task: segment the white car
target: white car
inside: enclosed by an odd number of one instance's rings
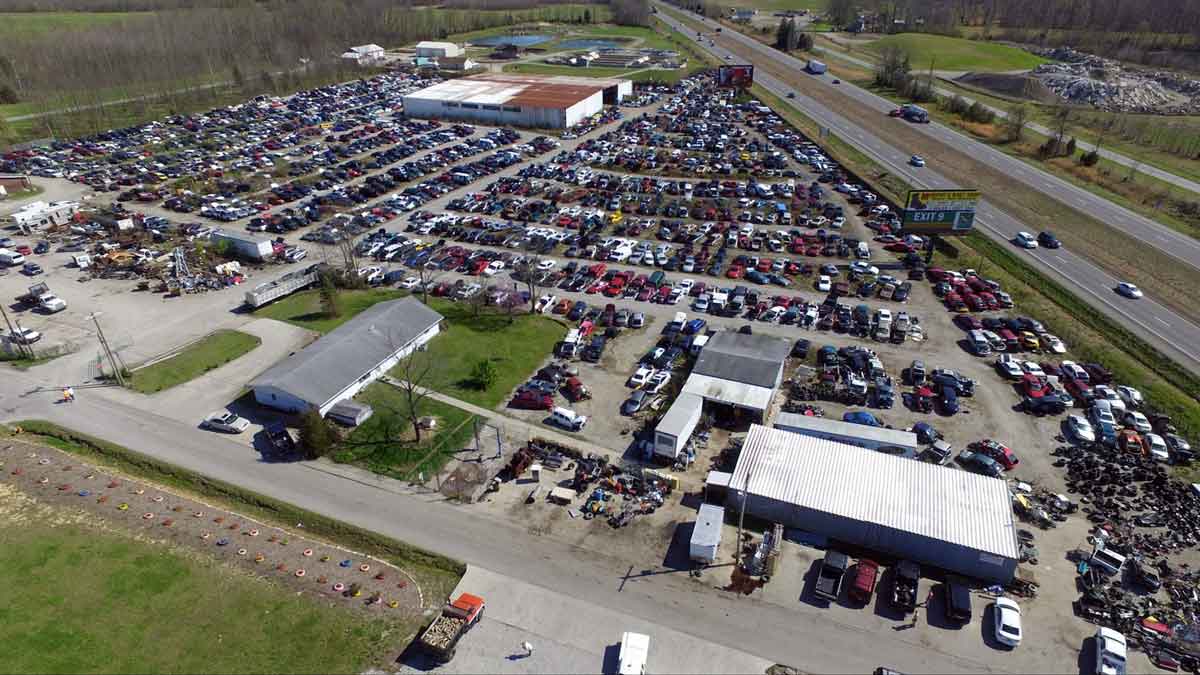
[[[201,424],[202,428],[209,429],[226,433],[243,433],[249,426],[249,422],[235,414],[227,411],[218,411],[209,415]]]
[[[816,283],[816,289],[821,292],[827,292],[831,290],[831,278],[827,275],[820,275]]]
[[[413,290],[420,286],[420,279],[416,277],[410,276],[405,278],[398,284],[399,288],[407,290]]]
[[[694,280],[690,279],[684,279],[678,282],[677,287],[683,295],[689,295],[691,291],[695,284]]]
[[[537,264],[537,270],[542,271],[549,271],[553,269],[557,264],[557,262],[553,260],[543,260]]]
[[[1143,402],[1143,398],[1141,392],[1135,388],[1124,385],[1120,385],[1116,387],[1117,395],[1125,402],[1127,408],[1137,408],[1141,406]]]
[[[1119,632],[1107,627],[1102,627],[1097,630],[1094,639],[1095,645],[1095,661],[1094,672],[1098,675],[1124,675],[1126,671],[1127,644],[1124,636]]]
[[[1143,436],[1143,440],[1151,457],[1155,460],[1165,463],[1169,461],[1169,453],[1167,445],[1164,439],[1159,435],[1155,433],[1148,433]]]
[[[660,370],[651,375],[644,388],[651,393],[656,394],[660,392],[671,381],[671,373],[666,370]]]
[[[996,369],[1003,377],[1013,380],[1020,380],[1023,376],[1024,372],[1020,364],[1020,361],[1009,354],[1001,354],[996,363]]]
[[[1017,245],[1027,249],[1036,249],[1039,245],[1035,236],[1028,232],[1022,231],[1015,236],[1014,241]]]
[[[1089,422],[1082,415],[1067,415],[1066,422],[1070,435],[1080,442],[1089,443],[1095,442],[1095,431]]]
[[[628,387],[636,389],[645,385],[655,373],[653,369],[645,367],[639,367],[629,379],[627,383]]]
[[[909,160],[910,164],[915,167],[922,167],[926,166],[926,160],[922,156],[918,155],[912,155]]]
[[[1019,605],[1010,598],[1000,597],[995,602],[993,606],[993,612],[995,627],[995,638],[1001,643],[1010,647],[1017,647],[1021,640],[1021,617]]]
[[[1115,289],[1117,293],[1131,299],[1138,299],[1143,297],[1143,292],[1134,284],[1127,282],[1120,282]]]
[[[488,264],[489,265],[483,269],[483,275],[490,277],[496,275],[504,269],[505,263],[500,260],[495,260]]]
[[[28,328],[21,327],[13,330],[10,334],[10,339],[14,342],[19,344],[28,345],[34,344],[40,340],[42,336],[39,332]]]
[[[1125,426],[1134,428],[1140,434],[1148,433],[1152,431],[1152,427],[1145,415],[1137,411],[1130,411],[1123,417],[1122,421]]]
[[[849,264],[850,270],[861,275],[877,276],[879,273],[879,268],[861,260],[857,260]]]
[[[1020,366],[1025,373],[1041,378],[1045,378],[1045,373],[1038,363],[1031,361],[1023,361]]]
[[[381,267],[375,266],[360,268],[357,273],[359,278],[363,279],[367,284],[372,285],[382,282],[384,277],[384,273]]]
[[[1055,354],[1062,354],[1067,351],[1065,345],[1061,339],[1054,335],[1050,334],[1045,334],[1039,337],[1039,341],[1045,350]]]
[[[1115,416],[1123,416],[1126,412],[1126,405],[1115,390],[1110,387],[1103,385],[1097,385],[1091,389],[1094,401],[1102,399],[1108,401],[1111,408]]]

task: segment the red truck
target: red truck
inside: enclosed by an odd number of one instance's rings
[[[453,659],[459,639],[481,620],[485,607],[484,599],[473,594],[461,593],[457,599],[445,606],[440,614],[419,638],[419,644],[430,656],[440,663],[446,663]]]

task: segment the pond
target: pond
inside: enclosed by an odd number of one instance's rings
[[[508,44],[514,45],[520,47],[527,47],[550,41],[553,36],[544,34],[519,34],[515,35],[494,35],[476,39],[469,41],[473,45],[478,46],[493,47]]]
[[[581,38],[579,39],[572,39],[559,43],[558,47],[568,50],[590,50],[613,49],[623,47],[623,42],[612,39],[590,38]]]

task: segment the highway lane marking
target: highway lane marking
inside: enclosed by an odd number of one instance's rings
[[[1168,322],[1164,320],[1159,317],[1156,316],[1152,318],[1166,326],[1172,325]]]

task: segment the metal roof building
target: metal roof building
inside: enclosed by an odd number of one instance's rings
[[[778,415],[773,424],[775,428],[873,450],[885,448],[902,448],[914,455],[918,453],[919,445],[915,434],[907,431],[850,423],[838,420],[785,412]]]
[[[743,444],[730,484],[729,506],[739,509],[744,495],[746,512],[769,521],[822,535],[844,543],[988,581],[1007,583],[1014,575],[1019,557],[1010,493],[1004,481],[950,468],[893,456],[842,443],[754,425]]]
[[[588,117],[601,112],[605,104],[614,104],[632,94],[632,80],[595,78],[485,73],[441,82],[405,96],[403,102],[406,114],[415,117],[461,120],[492,124],[553,128],[565,128],[575,126]]]
[[[410,297],[375,304],[302,350],[269,368],[250,383],[257,403],[289,412],[301,412],[315,407],[323,416],[339,402],[352,396],[383,375],[403,358],[438,334],[443,317],[416,299]]]
[[[726,405],[757,413],[760,419],[768,408],[776,390],[782,381],[783,367],[791,348],[789,342],[781,338],[761,335],[748,335],[730,331],[714,333],[704,346],[682,391],[702,398],[707,401]]]

